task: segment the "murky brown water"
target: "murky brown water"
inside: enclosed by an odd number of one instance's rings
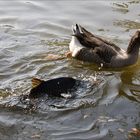
[[[31,0],[16,0],[12,1],[2,0],[0,2],[0,111],[0,140],[28,140],[32,139],[51,140],[116,140],[139,139],[138,136],[130,138],[129,133],[132,127],[140,128],[140,58],[136,65],[122,69],[104,69],[100,70],[95,66],[70,59],[56,59],[52,60],[47,56],[51,54],[62,55],[68,51],[68,47],[71,37],[71,25],[77,23],[78,23],[95,33],[108,39],[126,49],[132,34],[138,29],[140,29],[140,0],[120,1],[97,1],[85,0],[87,1],[77,0],[68,1],[60,0],[47,1]],[[64,76],[71,76],[85,81],[83,85],[77,92],[77,97],[73,99],[40,99],[35,102],[36,107],[34,112],[27,111],[28,105],[21,102],[19,98],[21,94],[28,94],[31,87],[31,78],[35,76],[47,80],[55,77]],[[96,78],[100,81],[97,85],[91,85],[88,83],[89,79]]]

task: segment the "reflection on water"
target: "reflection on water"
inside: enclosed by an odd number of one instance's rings
[[[124,28],[131,29],[140,29],[140,22],[134,21],[127,20],[123,21],[116,21],[115,20],[114,25],[120,26]]]
[[[140,0],[120,1],[93,1],[89,0],[85,1],[65,1],[61,0],[57,1],[36,1],[32,0],[28,1],[22,0],[19,1],[16,0],[12,1],[0,1],[1,8],[0,11],[0,92],[0,138],[13,140],[25,139],[28,140],[33,139],[66,140],[80,139],[99,140],[97,139],[117,140],[134,139],[129,137],[129,132],[133,127],[140,128],[140,110],[140,58],[137,64],[127,68],[119,69],[99,69],[97,66],[81,62],[73,59],[65,58],[64,55],[68,50],[68,45],[71,38],[71,25],[77,23],[82,25],[98,35],[105,37],[125,49],[133,32],[140,27],[139,14]],[[37,77],[45,80],[61,76],[69,76],[77,78],[83,81],[83,84],[77,90],[75,98],[41,98],[34,101],[24,102],[21,97],[24,95],[28,94],[31,88],[31,81],[32,77]],[[137,135],[135,139],[139,139]]]
[[[116,8],[115,10],[124,14],[125,14],[130,11],[128,9],[128,4],[123,2],[124,3],[113,3]]]
[[[140,77],[139,66],[140,66],[139,63],[139,61],[136,66],[131,67],[128,71],[124,71],[121,75],[121,79],[123,83],[122,88],[120,92],[120,95],[127,97],[130,100],[135,101],[139,103],[140,103],[140,85],[139,87],[140,82],[139,82],[140,80],[139,75]]]

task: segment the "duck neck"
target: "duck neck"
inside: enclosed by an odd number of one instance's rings
[[[130,54],[138,54],[139,53],[140,43],[138,40],[134,40],[134,38],[132,38],[127,49],[127,53]]]

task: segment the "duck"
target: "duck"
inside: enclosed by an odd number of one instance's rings
[[[69,48],[70,52],[71,53],[67,54],[73,58],[83,61],[96,64],[103,67],[114,68],[119,68],[129,66],[134,64],[137,62],[139,54],[140,42],[140,29],[136,31],[134,35],[132,37],[128,45],[128,47],[126,51],[122,49],[115,44],[102,38],[98,36],[93,34],[80,25],[76,24],[75,26],[72,26],[72,30],[73,32],[71,40],[69,44]]]
[[[78,80],[72,77],[60,77],[51,79],[46,81],[44,80],[42,80],[38,78],[34,77],[31,81],[32,81],[32,87],[28,96],[29,99],[35,99],[43,97],[46,95],[49,97],[65,97],[61,94],[68,94],[74,90],[75,90],[77,83]]]

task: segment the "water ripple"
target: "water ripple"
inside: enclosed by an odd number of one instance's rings
[[[116,43],[126,49],[125,44],[128,44],[130,37],[131,31],[139,28],[139,8],[140,2],[136,1],[93,1],[89,0],[83,1],[76,0],[68,1],[61,0],[57,1],[13,0],[15,1],[0,1],[1,8],[0,11],[0,92],[0,138],[13,140],[20,139],[56,139],[80,139],[105,139],[109,140],[116,139],[129,139],[129,132],[132,127],[138,128],[140,120],[139,114],[140,102],[140,88],[140,58],[137,64],[127,68],[119,69],[100,69],[96,66],[72,59],[64,57],[64,54],[69,50],[68,47],[72,33],[71,28],[72,24],[78,23],[94,33],[114,41]],[[82,85],[76,93],[76,97],[74,99],[48,98],[39,99],[33,102],[23,102],[20,98],[29,93],[31,88],[31,81],[32,77],[37,77],[46,80],[61,76],[70,76],[78,79],[84,81]]]

